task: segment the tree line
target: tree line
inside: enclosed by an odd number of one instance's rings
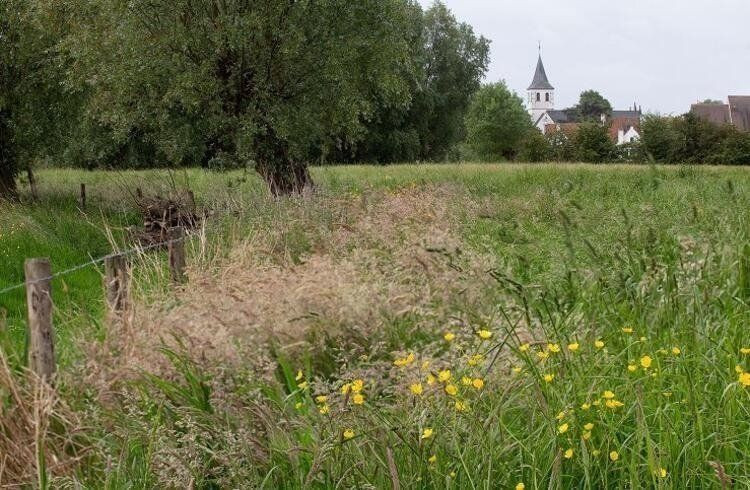
[[[489,61],[489,42],[460,21],[439,1],[424,11],[415,0],[4,0],[0,2],[0,194],[14,194],[16,174],[39,161],[88,168],[120,168],[197,165],[219,169],[252,165],[266,181],[274,195],[294,192],[311,183],[308,165],[312,162],[442,160],[464,137],[464,114],[473,93],[479,88]]]

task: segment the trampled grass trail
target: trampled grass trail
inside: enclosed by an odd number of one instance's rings
[[[60,396],[45,449],[53,483],[94,487],[305,488],[739,488],[750,485],[750,332],[746,327],[750,310],[749,175],[744,169],[565,165],[412,165],[389,167],[335,167],[314,170],[319,187],[313,195],[275,202],[264,198],[254,176],[184,172],[210,207],[229,209],[191,243],[189,286],[178,292],[158,287],[159,274],[145,275],[137,286],[135,310],[119,328],[79,321],[70,333],[69,361],[59,380]],[[41,181],[74,182],[80,175],[51,173]],[[23,209],[4,215],[19,227]],[[26,227],[28,238],[42,241],[42,234]],[[87,302],[101,305],[92,285]],[[148,262],[158,269],[158,256]]]

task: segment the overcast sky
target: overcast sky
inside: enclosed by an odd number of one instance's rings
[[[524,97],[532,77],[537,57],[537,41],[542,41],[542,56],[550,83],[556,88],[556,107],[561,108],[575,104],[581,91],[591,88],[599,91],[610,100],[616,109],[625,109],[636,101],[647,111],[665,113],[684,113],[695,100],[709,98],[725,100],[727,95],[750,95],[750,0],[637,0],[619,1],[597,0],[443,0],[458,18],[472,25],[475,30],[491,40],[491,64],[487,77],[488,81],[505,80],[510,87]],[[426,7],[433,0],[419,0]]]

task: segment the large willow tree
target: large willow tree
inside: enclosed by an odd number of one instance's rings
[[[402,69],[410,63],[406,24],[414,5],[403,0],[66,0],[74,30],[64,45],[73,62],[69,73],[73,84],[86,88],[88,116],[120,135],[137,133],[150,141],[164,158],[175,164],[212,164],[225,161],[252,162],[275,195],[297,192],[311,183],[307,163],[310,148],[328,145],[332,135],[355,138],[361,130],[361,122],[374,108],[374,97],[386,97],[394,104],[407,104],[409,96]]]

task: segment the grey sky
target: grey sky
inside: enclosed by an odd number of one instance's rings
[[[647,111],[666,113],[684,113],[695,100],[709,98],[725,100],[727,95],[750,95],[750,0],[632,0],[626,1],[582,0],[443,0],[458,18],[474,26],[475,31],[492,40],[492,62],[487,77],[488,81],[505,80],[509,86],[523,97],[532,77],[537,55],[537,41],[542,41],[542,54],[547,74],[556,91],[556,107],[561,108],[575,104],[580,91],[591,88],[600,91],[617,108],[626,108],[636,101]],[[419,0],[426,7],[433,0]]]

